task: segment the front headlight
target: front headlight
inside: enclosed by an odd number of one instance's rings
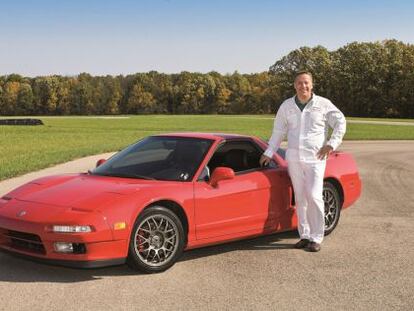
[[[62,225],[53,225],[52,230],[53,232],[58,233],[87,233],[92,232],[92,230],[91,226],[85,225],[76,225],[72,226]]]

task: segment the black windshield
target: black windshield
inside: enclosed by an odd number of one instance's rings
[[[118,153],[106,162],[94,169],[91,173],[95,175],[145,179],[150,179],[180,181],[191,181],[196,171],[211,145],[212,141],[207,139],[203,139],[182,137],[158,136],[152,136],[144,139],[130,146]]]

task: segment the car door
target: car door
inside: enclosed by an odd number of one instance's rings
[[[295,211],[292,200],[293,192],[291,182],[286,167],[281,167],[276,164],[273,159],[270,167],[263,169],[263,174],[267,177],[271,184],[270,197],[271,205],[270,203],[271,208],[269,211],[271,215],[269,217],[273,220],[271,230],[274,231],[283,231],[291,229],[296,226],[295,215]]]
[[[222,180],[214,187],[207,181],[200,181],[195,184],[194,193],[196,228],[197,239],[206,239],[229,235],[234,237],[271,231],[276,228],[277,220],[283,218],[282,214],[288,204],[286,181],[286,172],[281,167],[267,168],[260,168],[258,161],[263,151],[251,141],[230,141],[219,147],[209,162],[211,172],[217,167],[223,166],[232,167],[235,171],[234,179]],[[237,152],[249,154],[248,164],[243,167],[242,161],[235,156]]]

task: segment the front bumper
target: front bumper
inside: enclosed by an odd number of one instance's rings
[[[124,263],[128,252],[128,241],[124,239],[115,239],[112,232],[105,219],[99,212],[89,211],[76,211],[69,209],[60,210],[30,202],[11,202],[0,208],[0,250],[37,260],[65,266],[80,267],[98,267]],[[89,233],[57,233],[47,230],[54,224],[87,224],[93,226],[94,231]],[[54,246],[54,242],[64,242],[82,245],[83,253],[57,253]],[[18,215],[21,210],[27,212],[23,217]]]
[[[72,260],[56,259],[52,259],[45,257],[36,257],[22,253],[11,250],[1,247],[0,251],[7,254],[21,258],[44,264],[47,264],[72,268],[88,269],[119,265],[125,264],[126,258],[103,259],[99,260],[89,260],[85,261],[81,260]]]

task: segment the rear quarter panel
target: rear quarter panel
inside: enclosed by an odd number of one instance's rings
[[[327,161],[327,164],[325,172],[325,179],[332,178],[339,182],[342,188],[343,196],[343,204],[342,208],[346,208],[353,204],[356,200],[360,197],[362,188],[362,184],[355,161],[351,154],[346,153],[342,152],[336,152],[331,155]]]

